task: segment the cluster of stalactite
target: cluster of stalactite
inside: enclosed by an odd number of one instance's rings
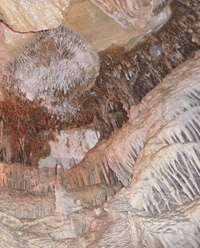
[[[174,70],[159,84],[142,99],[141,103],[131,109],[129,121],[108,140],[103,142],[88,153],[83,162],[78,165],[74,165],[71,170],[65,171],[62,165],[58,163],[54,172],[55,177],[55,200],[53,194],[45,195],[29,195],[25,192],[21,193],[17,191],[17,199],[13,198],[14,193],[12,189],[6,189],[0,190],[0,214],[1,226],[11,235],[14,229],[19,236],[13,236],[13,240],[30,242],[26,247],[44,246],[54,245],[60,247],[74,247],[79,248],[88,247],[153,247],[199,247],[200,243],[200,200],[199,196],[200,190],[200,127],[199,123],[200,117],[200,51],[198,51],[193,59],[187,61]],[[107,171],[106,165],[112,167],[123,183],[128,185],[122,189],[120,185],[102,184],[95,184],[100,177],[97,172],[103,168]],[[16,173],[24,173],[24,177],[31,176],[32,171],[27,174],[28,169],[24,167],[23,171],[16,170],[16,164],[11,170],[11,166],[4,165],[0,168],[3,179],[20,178]],[[10,241],[7,236],[2,235],[6,245]],[[95,185],[86,185],[90,179]],[[129,178],[127,171],[134,176]],[[68,189],[68,183],[74,188]],[[28,199],[27,204],[23,204]],[[13,206],[9,203],[13,201]]]
[[[55,179],[56,173],[55,168],[47,168],[47,167],[40,169],[33,168],[19,164],[10,164],[0,163],[0,186],[17,190],[23,190],[27,192],[29,192],[33,194],[41,194],[41,193],[45,194],[51,192],[53,192],[55,184]]]
[[[194,56],[194,52],[200,49],[200,41],[199,43],[200,29],[199,24],[200,18],[199,9],[200,3],[196,0],[192,1],[186,0],[178,0],[171,3],[172,15],[168,22],[158,31],[154,31],[147,37],[145,41],[139,44],[131,51],[125,52],[123,47],[114,47],[100,54],[100,72],[93,87],[89,90],[83,92],[75,99],[74,104],[78,107],[78,111],[70,116],[69,121],[62,121],[55,115],[48,114],[45,108],[29,100],[24,100],[14,95],[10,88],[5,95],[4,100],[1,100],[1,119],[3,127],[3,133],[6,140],[0,150],[0,159],[3,161],[19,162],[28,165],[37,166],[39,160],[49,154],[48,140],[52,138],[51,132],[55,130],[60,130],[67,127],[79,127],[87,125],[93,125],[95,129],[100,131],[101,137],[107,137],[122,126],[128,120],[129,112],[131,106],[139,103],[144,96],[153,88],[172,70],[182,62]],[[62,90],[57,96],[62,99]]]
[[[13,99],[8,94],[5,101],[1,102],[0,109],[1,131],[1,138],[0,157],[1,161],[7,162],[18,163],[31,166],[37,166],[39,160],[49,155],[50,151],[50,147],[48,141],[53,138],[52,132],[55,128],[55,123],[53,119],[41,108],[35,106],[29,102],[25,102],[20,99]]]
[[[95,87],[89,92],[87,97],[82,96],[83,105],[88,109],[88,105],[92,104],[93,111],[97,117],[99,124],[99,129],[105,134],[107,130],[111,131],[119,128],[127,119],[126,117],[130,107],[131,106],[140,102],[143,97],[162,80],[167,74],[184,61],[194,56],[194,52],[200,49],[200,41],[199,43],[200,29],[199,25],[200,17],[199,10],[200,4],[198,0],[193,1],[174,1],[171,5],[172,11],[172,15],[168,22],[158,31],[153,32],[147,37],[145,41],[139,44],[132,50],[127,52],[123,52],[123,48],[115,49],[111,49],[100,55],[101,61],[100,75],[97,78]],[[104,121],[104,126],[101,122]],[[108,127],[106,128],[106,123]]]

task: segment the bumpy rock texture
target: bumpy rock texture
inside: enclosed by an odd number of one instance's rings
[[[42,106],[48,109],[50,113],[54,114],[58,117],[65,119],[69,118],[68,115],[75,114],[78,110],[78,106],[73,105],[74,100],[85,91],[87,91],[92,87],[99,72],[99,58],[92,46],[78,36],[75,32],[68,29],[64,26],[60,26],[59,28],[49,31],[45,31],[38,33],[32,42],[27,45],[23,50],[22,54],[6,66],[6,72],[4,80],[8,83],[7,87],[11,90],[17,91],[27,99],[31,101],[38,100]]]
[[[19,56],[2,69],[0,103],[0,159],[8,163],[0,163],[0,247],[73,247],[77,248],[94,247],[150,247],[154,248],[165,247],[200,247],[200,198],[200,155],[199,151],[200,135],[200,70],[200,53],[195,51],[200,49],[199,0],[175,0],[171,5],[170,1],[150,1],[153,7],[150,12],[157,17],[170,4],[172,12],[169,22],[157,32],[151,33],[148,39],[127,53],[121,48],[113,48],[100,55],[101,65],[99,75],[93,83],[92,76],[98,74],[98,56],[90,46],[63,25],[54,30],[36,33],[32,41],[22,49],[24,57]],[[52,168],[36,168],[40,159],[52,155],[53,145],[61,141],[63,148],[70,145],[69,139],[61,135],[71,128],[80,126],[99,131],[101,138],[95,147],[88,152],[83,160],[77,163],[72,156],[69,164],[63,166],[60,150]],[[92,70],[80,72],[81,65],[76,71],[81,80],[72,87],[67,84],[58,92],[62,84],[57,79],[66,74],[60,61],[68,63],[76,55],[76,61],[82,61],[81,43],[85,54],[97,59]],[[137,7],[138,1],[114,1],[98,1],[103,7],[116,6],[116,11],[113,16],[119,21],[128,18],[130,25],[133,21],[128,14],[134,15],[135,11],[128,12],[127,6]],[[39,69],[39,78],[47,75],[40,86],[34,79],[32,84],[39,87],[39,91],[30,92],[25,82],[29,80],[18,64],[22,64],[25,70],[26,61],[30,68],[28,72],[30,77]],[[71,112],[71,118],[66,112],[64,95],[71,104],[77,108],[75,112]],[[45,108],[45,102],[48,94],[57,99],[49,109],[55,108],[55,114],[49,110],[48,101]],[[150,7],[149,1],[141,1],[138,10]],[[72,55],[69,50],[71,46],[78,50]],[[59,75],[55,68],[61,68],[62,75]],[[70,77],[68,82],[72,83],[74,77]],[[49,91],[43,88],[50,84]]]
[[[200,246],[199,233],[199,216],[200,207],[199,197],[200,165],[199,146],[200,128],[199,123],[200,113],[199,109],[200,103],[200,70],[200,54],[196,53],[195,58],[184,63],[173,71],[144,98],[141,103],[130,112],[130,120],[112,137],[105,143],[103,150],[95,147],[101,158],[102,151],[109,165],[116,173],[120,180],[126,184],[130,179],[130,185],[122,189],[113,197],[114,193],[121,188],[108,184],[79,187],[69,190],[66,182],[67,176],[61,164],[57,164],[54,180],[55,190],[55,209],[48,207],[48,211],[52,211],[51,214],[35,220],[23,220],[23,215],[20,215],[20,209],[26,213],[31,218],[31,213],[35,214],[33,207],[35,199],[27,194],[21,194],[20,197],[29,199],[30,208],[32,212],[28,214],[17,201],[13,208],[8,208],[5,213],[5,201],[1,208],[0,214],[2,229],[5,225],[2,235],[3,245],[8,245],[7,234],[13,235],[13,240],[20,242],[26,247],[35,247],[42,244],[43,247],[48,247],[50,243],[56,247],[142,247],[169,247],[196,247]],[[45,197],[40,207],[41,213],[45,214]],[[79,177],[79,165],[75,165],[73,173]],[[110,197],[112,198],[102,205],[104,201]],[[8,178],[9,173],[1,180]],[[93,163],[97,160],[93,155]],[[7,166],[2,164],[1,170]],[[113,143],[114,149],[110,148]],[[15,245],[10,243],[11,247]]]

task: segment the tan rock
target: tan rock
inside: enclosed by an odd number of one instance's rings
[[[14,58],[18,53],[20,49],[18,48],[24,45],[33,35],[33,33],[19,33],[15,32],[2,23],[0,23],[0,63],[0,67],[4,65],[10,60]]]
[[[103,8],[106,7],[100,3],[98,8],[93,2],[97,1],[84,0],[80,1],[81,0],[56,0],[52,1],[48,0],[44,1],[40,0],[34,3],[32,0],[24,1],[10,1],[0,0],[0,18],[12,28],[16,31],[23,32],[37,31],[42,30],[56,28],[59,24],[63,22],[70,28],[77,31],[99,51],[102,51],[108,48],[112,45],[126,46],[127,50],[131,49],[137,41],[148,33],[164,24],[171,14],[171,11],[168,5],[158,14],[153,14],[153,6],[159,1],[154,0],[152,7],[149,3],[139,8],[134,15],[134,18],[128,16],[127,9],[125,13],[121,13],[120,6],[115,6],[118,12],[111,14]],[[123,17],[116,18],[118,14]],[[130,23],[126,25],[122,23]],[[102,11],[99,7],[103,9]]]
[[[154,1],[146,0],[139,1],[135,0],[117,0],[119,1],[111,0],[91,0],[92,2],[101,8],[104,12],[115,20],[126,29],[131,29],[136,27],[139,21],[139,23],[141,28],[145,27],[148,21],[149,21],[157,14],[162,10],[163,6],[163,2],[159,0],[152,0]],[[156,10],[158,9],[160,5],[160,10]],[[166,1],[165,6],[167,3]]]
[[[20,0],[15,1],[9,0],[0,0],[0,18],[16,31],[24,32],[33,31],[56,28],[63,20],[63,14],[70,2],[70,0],[40,0],[36,1],[30,0]]]
[[[126,50],[130,50],[139,39],[144,36],[148,33],[157,28],[163,25],[166,21],[170,17],[171,13],[169,6],[165,7],[158,15],[152,15],[150,19],[145,19],[138,17],[131,29],[127,29],[123,28],[120,24],[106,14],[94,4],[88,0],[84,0],[82,1],[72,1],[71,5],[68,7],[66,15],[65,25],[72,29],[77,31],[99,51],[102,51],[108,48],[112,45],[126,46]]]

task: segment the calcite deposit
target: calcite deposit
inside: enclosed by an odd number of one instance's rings
[[[0,23],[0,40],[1,44],[0,49],[0,69],[10,60],[12,59],[20,53],[18,52],[20,52],[18,48],[22,46],[28,42],[31,38],[33,35],[33,33],[19,33],[15,32],[12,30],[7,26],[2,23]]]
[[[0,73],[0,247],[21,247],[34,248],[39,247],[102,248],[131,247],[142,248],[200,247],[200,78],[200,4],[198,0],[137,1],[133,0],[120,1],[72,0],[62,11],[65,23],[51,30],[40,31],[30,35],[16,33],[1,23]],[[124,46],[111,46],[108,50],[97,53],[91,43],[99,50],[116,43]],[[139,39],[149,32],[144,41]],[[128,42],[133,35],[137,38]],[[87,41],[79,35],[83,33]],[[71,29],[79,30],[79,34]],[[61,10],[59,3],[56,7]],[[3,12],[9,13],[9,9]]]
[[[87,91],[92,87],[99,72],[99,58],[96,52],[91,45],[79,37],[77,33],[68,29],[63,25],[58,28],[50,31],[45,31],[38,33],[30,43],[25,47],[20,55],[5,66],[6,72],[4,78],[4,83],[7,84],[7,88],[22,95],[27,99],[31,101],[39,101],[41,105],[48,109],[49,113],[56,114],[58,118],[66,119],[71,115],[75,115],[79,108],[80,107],[73,104],[77,97]]]
[[[53,1],[47,0],[41,0],[37,1],[27,0],[16,1],[8,0],[10,1],[0,0],[0,18],[6,23],[13,29],[20,32],[35,31],[55,28],[61,24],[64,18],[63,16],[67,7],[69,6],[70,0],[58,0],[60,1],[54,0]]]
[[[121,18],[110,18],[110,13],[105,13],[95,5],[92,2],[96,3],[97,1],[84,0],[80,1],[74,0],[73,1],[67,0],[56,0],[52,1],[48,0],[42,1],[34,1],[30,0],[26,1],[9,1],[1,0],[0,5],[0,19],[9,26],[9,27],[18,32],[23,32],[38,31],[56,28],[61,24],[64,23],[70,28],[77,31],[99,51],[109,48],[112,44],[123,45],[128,44],[127,49],[130,49],[136,42],[142,38],[152,30],[157,29],[164,24],[169,19],[171,12],[167,2],[162,9],[155,14],[153,11],[153,6],[162,5],[162,1],[153,1],[153,4],[143,2],[139,7],[135,1],[133,1],[133,8],[132,3],[127,6],[126,10],[121,13],[123,17],[123,22],[127,22],[131,19],[132,30],[128,30],[115,21]],[[111,4],[110,9],[111,13],[115,12],[114,16],[121,15],[115,10],[120,6]],[[132,16],[132,11],[135,6],[139,8],[134,10],[134,13],[137,12],[135,16]],[[96,5],[102,7],[102,3]],[[123,14],[125,12],[125,17]]]
[[[133,28],[136,26],[141,27],[139,28],[144,28],[147,22],[151,20],[155,15],[162,11],[165,6],[167,5],[168,1],[164,1],[165,2],[163,5],[163,1],[157,0],[153,1],[146,0],[142,1],[132,0],[121,0],[117,1],[113,0],[92,0],[92,2],[99,6],[103,11],[114,19],[121,24],[124,28],[129,29]]]
[[[98,130],[97,132],[91,129],[81,128],[75,128],[73,129],[69,129],[63,130],[59,133],[56,133],[53,141],[49,141],[50,148],[51,152],[49,156],[39,161],[39,168],[46,167],[52,167],[54,168],[56,163],[58,162],[62,163],[65,169],[69,169],[73,167],[78,163],[85,157],[86,153],[94,147],[98,141],[100,137]]]
[[[136,10],[133,11],[137,13],[135,17],[131,16],[132,7],[131,5],[126,8],[120,12],[119,7],[121,6],[115,0],[113,5],[113,1],[97,1],[85,0],[81,1],[73,1],[70,5],[67,10],[65,24],[69,27],[77,31],[99,51],[102,51],[109,48],[111,45],[118,46],[125,46],[126,50],[131,50],[136,43],[142,39],[146,35],[153,30],[159,29],[160,27],[164,25],[171,15],[171,10],[167,4],[160,10],[163,10],[155,15],[149,3],[147,8],[142,8],[142,5]],[[123,20],[118,17],[122,14],[127,11],[128,15],[123,16]],[[105,9],[105,2],[109,7],[110,11],[101,11]],[[123,22],[128,23],[131,19],[131,25],[128,25],[129,29],[123,27],[127,27]],[[143,15],[143,12],[146,12],[146,15]],[[119,18],[121,21],[121,22],[118,22]],[[134,1],[133,6],[136,1]],[[100,8],[96,7],[99,6]]]
[[[48,247],[50,243],[56,247],[141,247],[141,243],[145,247],[183,247],[189,245],[189,247],[198,247],[200,243],[199,236],[199,187],[200,173],[199,138],[199,123],[198,125],[200,100],[199,93],[200,79],[200,54],[196,53],[195,58],[184,63],[167,76],[164,81],[156,86],[130,114],[130,119],[126,125],[116,133],[115,137],[105,142],[104,149],[100,152],[105,155],[109,166],[113,169],[118,169],[121,173],[116,172],[123,183],[127,166],[134,165],[131,172],[132,176],[129,186],[122,189],[113,197],[114,193],[121,188],[108,184],[103,186],[95,184],[91,187],[78,187],[74,189],[68,189],[66,182],[67,176],[61,164],[57,164],[54,177],[55,199],[55,208],[45,207],[45,200],[47,196],[43,191],[44,196],[38,207],[46,216],[32,220],[36,209],[33,209],[35,199],[40,199],[42,192],[37,196],[16,192],[23,199],[19,202],[16,201],[12,208],[6,208],[6,201],[2,204],[0,212],[1,224],[6,229],[2,234],[3,245],[15,246],[7,238],[6,233],[10,233],[14,239],[28,247],[35,247],[42,244],[43,247]],[[139,132],[143,139],[136,148],[137,140],[134,136]],[[118,143],[118,150],[115,148],[112,152],[109,148],[111,144]],[[26,210],[20,203],[29,198]],[[12,189],[5,189],[6,194],[12,195]],[[3,183],[9,177],[9,173],[4,175]],[[115,162],[111,159],[113,151],[115,151]],[[1,165],[1,171],[5,170],[8,165]],[[120,156],[120,149],[124,149],[124,156]],[[23,213],[29,216],[23,221]],[[79,176],[79,169],[73,172]],[[52,213],[45,212],[46,208]],[[97,158],[93,157],[94,163]],[[12,183],[9,187],[14,188]],[[29,208],[32,212],[27,212]]]

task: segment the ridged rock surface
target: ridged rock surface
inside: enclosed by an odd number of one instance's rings
[[[54,1],[46,0],[40,0],[36,1],[30,0],[20,0],[15,1],[9,0],[0,0],[0,18],[6,23],[13,29],[20,32],[35,31],[55,28],[61,24],[64,18],[64,13],[70,2],[70,0],[52,0]]]
[[[34,220],[21,219],[20,211],[21,207],[19,202],[12,208],[6,208],[6,200],[0,209],[1,233],[1,242],[0,247],[15,247],[17,242],[25,247],[47,247],[51,245],[57,247],[91,248],[120,247],[146,247],[157,248],[162,247],[166,248],[171,247],[200,247],[200,218],[200,201],[199,197],[200,187],[200,157],[199,153],[200,131],[199,123],[200,113],[199,109],[200,103],[199,89],[200,85],[200,54],[196,53],[195,58],[184,63],[174,70],[144,98],[142,102],[130,112],[130,121],[112,137],[101,149],[97,145],[100,154],[104,154],[108,165],[115,171],[121,181],[125,184],[130,180],[130,185],[122,189],[113,197],[112,196],[119,188],[108,185],[95,185],[68,190],[66,186],[66,175],[61,164],[57,164],[55,182],[55,210],[50,214]],[[33,195],[22,193],[20,197],[24,200],[29,199],[30,209],[35,200]],[[73,174],[80,174],[79,167],[75,164]],[[41,208],[44,214],[45,203]],[[103,201],[111,197],[105,204]],[[12,236],[12,242],[7,238]],[[4,180],[8,177],[9,173],[5,176]],[[129,170],[130,175],[125,172]],[[40,197],[36,194],[35,198]]]
[[[130,18],[129,13],[131,17],[132,26],[131,30],[126,29],[116,21],[116,18],[110,18],[110,14],[105,13],[89,0],[84,0],[80,1],[74,0],[73,1],[67,0],[56,0],[52,1],[48,0],[42,1],[43,0],[35,1],[30,0],[16,1],[10,1],[0,0],[0,18],[13,30],[20,32],[38,31],[56,28],[62,23],[64,23],[70,28],[78,32],[99,51],[109,48],[112,44],[121,45],[127,45],[127,49],[129,49],[139,40],[151,31],[160,27],[169,19],[171,12],[167,1],[163,6],[161,1],[156,2],[159,6],[161,5],[160,11],[153,13],[153,6],[155,6],[155,0],[152,7],[148,2],[146,8],[143,1],[142,4],[137,10],[133,10],[138,13],[132,18],[131,10],[127,10],[123,20],[128,23]],[[118,17],[118,12],[113,15]],[[128,8],[132,9],[132,5],[128,6]],[[116,7],[114,6],[112,11],[115,11]]]
[[[130,185],[123,189],[104,205],[104,211],[91,225],[85,236],[86,247],[142,247],[162,247],[199,247],[200,243],[199,234],[199,217],[200,167],[200,158],[199,151],[200,133],[199,118],[200,94],[199,90],[200,86],[200,55],[198,52],[195,58],[186,62],[173,71],[145,97],[141,103],[130,112],[130,121],[110,139],[104,151],[109,165],[116,173],[124,184],[130,181]],[[76,242],[77,247],[81,247],[82,238]]]
[[[178,142],[178,143],[198,141],[198,124],[196,127],[197,120],[195,119],[191,122],[189,118],[198,118],[199,92],[199,75],[200,59],[195,59],[183,64],[166,76],[162,83],[157,86],[143,98],[142,102],[136,106],[133,106],[130,112],[130,121],[121,129],[119,133],[110,139],[106,149],[106,155],[109,164],[119,177],[122,182],[127,185],[129,180],[133,173],[138,175],[143,170],[141,161],[145,158],[143,157],[151,156],[164,146]]]

